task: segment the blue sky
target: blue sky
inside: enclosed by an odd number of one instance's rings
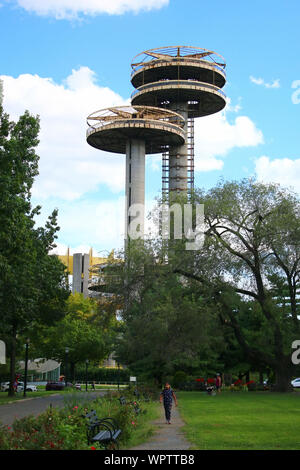
[[[92,245],[95,252],[122,246],[125,160],[122,156],[107,154],[89,148],[85,141],[86,117],[89,113],[109,106],[127,104],[133,89],[130,81],[131,61],[135,55],[144,50],[163,46],[182,45],[207,48],[221,54],[226,60],[227,83],[224,90],[228,98],[226,110],[214,116],[197,120],[195,140],[196,148],[196,185],[207,188],[215,185],[221,177],[228,179],[239,179],[255,175],[259,180],[279,182],[300,192],[300,65],[299,32],[300,0],[239,0],[215,1],[210,4],[200,0],[0,0],[0,51],[1,63],[0,76],[4,83],[4,106],[14,120],[25,109],[41,116],[40,173],[33,191],[33,203],[43,205],[43,211],[38,222],[42,223],[55,206],[59,208],[59,223],[61,227],[57,246],[62,253],[69,245],[73,251],[85,250]],[[146,179],[146,197],[149,208],[154,197],[159,195],[161,176],[159,159],[147,156]]]

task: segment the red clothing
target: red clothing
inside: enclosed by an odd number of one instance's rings
[[[216,386],[219,387],[221,386],[221,378],[219,375],[216,379]]]

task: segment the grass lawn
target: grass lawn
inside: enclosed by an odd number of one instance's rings
[[[202,392],[178,392],[179,412],[186,425],[184,431],[187,438],[191,443],[193,449],[206,450],[300,450],[300,393],[289,393],[285,394],[264,392],[223,392],[214,396],[210,396]]]

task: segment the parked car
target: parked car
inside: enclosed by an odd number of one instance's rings
[[[296,388],[299,388],[300,386],[300,378],[297,378],[291,381],[291,385]]]
[[[36,392],[37,391],[37,387],[35,385],[27,384],[26,389],[26,391]],[[9,390],[9,386],[10,382],[5,382],[1,384],[1,391],[3,391],[5,392]],[[24,383],[23,381],[19,381],[17,387],[17,392],[21,392],[24,391]]]
[[[1,391],[8,391],[9,387],[9,382],[2,382],[1,385]]]
[[[63,390],[65,386],[64,382],[48,382],[45,387],[46,391],[57,390]]]
[[[48,382],[45,387],[46,391],[57,390],[63,390],[65,387],[65,382],[56,382],[52,381],[54,382]],[[67,385],[68,387],[72,387],[73,385],[73,384],[68,382]]]
[[[10,382],[5,382],[1,384],[1,391],[7,392],[9,389]],[[15,391],[20,392],[24,390],[24,384],[23,382],[19,382],[17,386],[17,390]]]
[[[26,389],[26,391],[37,392],[37,388],[36,386],[31,384],[27,384]]]

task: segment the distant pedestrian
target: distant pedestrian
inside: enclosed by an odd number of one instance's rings
[[[220,374],[217,374],[215,384],[217,392],[219,392],[220,394],[221,390],[222,382]]]
[[[171,424],[171,411],[173,399],[174,399],[175,405],[176,407],[177,405],[177,400],[176,396],[169,383],[166,383],[164,388],[160,395],[160,402],[163,403],[165,411],[165,415],[167,424]]]
[[[93,381],[91,385],[93,391],[94,389],[95,391],[95,382]]]

